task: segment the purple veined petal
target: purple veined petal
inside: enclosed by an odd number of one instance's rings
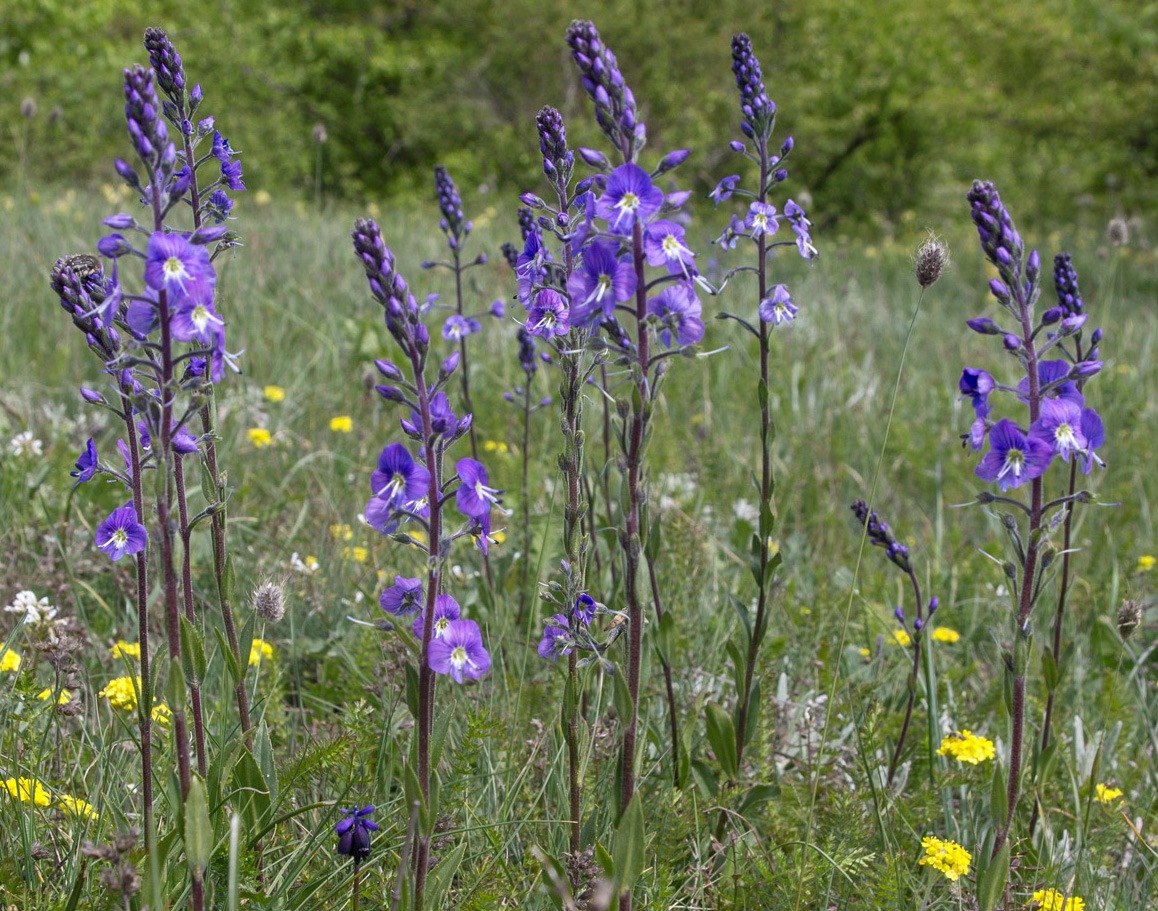
[[[1064,461],[1068,462],[1071,453],[1080,452],[1087,448],[1088,443],[1081,429],[1082,408],[1069,399],[1047,399],[1041,402],[1039,419],[1031,429],[1030,433],[1044,439],[1051,447],[1054,453],[1061,456]]]
[[[989,434],[990,449],[975,469],[975,474],[983,480],[998,484],[1002,492],[1042,476],[1053,457],[1053,447],[1038,436],[1025,434],[1018,426],[1008,419],[1003,419],[992,427]]]
[[[132,555],[144,550],[147,545],[147,532],[144,526],[139,523],[134,509],[130,503],[113,511],[98,527],[95,537],[96,546],[115,562],[125,555]]]
[[[395,584],[383,591],[380,597],[380,607],[386,612],[396,616],[405,616],[422,610],[423,584],[421,579],[395,576]]]
[[[629,162],[616,168],[608,178],[606,190],[596,203],[598,217],[607,222],[609,231],[616,234],[630,234],[637,221],[646,221],[660,210],[663,200],[663,192],[653,185],[650,176],[638,165]]]
[[[667,286],[660,294],[648,300],[647,304],[648,312],[659,319],[659,336],[662,344],[666,347],[672,347],[674,333],[674,344],[681,346],[695,344],[703,338],[702,306],[689,283],[679,282]]]
[[[156,232],[149,239],[146,250],[145,281],[150,288],[167,291],[173,304],[188,299],[199,302],[211,302],[216,282],[216,273],[210,261],[209,252],[203,247],[192,244],[182,235]]]
[[[451,596],[447,594],[441,594],[436,598],[432,628],[432,641],[445,636],[451,622],[461,618],[461,609],[457,601]],[[425,618],[425,611],[421,611],[415,618],[412,625],[412,633],[420,642],[423,637]]]
[[[379,457],[377,470],[371,474],[371,489],[373,494],[385,500],[394,508],[399,508],[405,504],[415,502],[428,494],[430,476],[427,469],[413,460],[408,449],[403,444],[395,443],[384,448]]]
[[[486,673],[490,666],[490,657],[483,644],[480,629],[472,620],[450,620],[445,632],[441,637],[430,642],[428,653],[428,666],[437,673],[450,676],[455,682],[460,683],[467,679],[478,679]]]
[[[469,518],[478,518],[489,515],[491,506],[501,504],[500,491],[487,486],[488,477],[486,469],[482,463],[470,458],[463,458],[456,463],[456,471],[460,480],[460,485],[456,493],[456,499],[459,510]]]
[[[798,312],[798,308],[792,301],[787,288],[783,284],[779,284],[774,287],[772,296],[760,302],[759,309],[759,316],[762,321],[777,326],[785,325],[792,322]]]
[[[667,268],[671,274],[687,274],[689,266],[693,266],[695,254],[686,246],[684,229],[674,222],[667,220],[658,220],[648,225],[644,235],[644,249],[649,266],[660,268]]]
[[[74,471],[70,472],[71,476],[77,479],[74,487],[86,482],[94,476],[99,466],[98,456],[94,440],[90,437],[87,442],[84,450],[77,459]]]
[[[526,328],[530,334],[547,340],[567,333],[570,329],[570,310],[566,298],[554,289],[545,288],[540,290],[535,296],[528,313]]]

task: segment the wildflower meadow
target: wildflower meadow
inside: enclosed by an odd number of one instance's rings
[[[149,26],[133,60],[98,76],[120,92],[119,150],[95,188],[0,190],[7,303],[0,315],[0,907],[22,909],[674,909],[1143,911],[1158,906],[1158,543],[1151,506],[1158,413],[1158,262],[1139,219],[1034,223],[1042,208],[981,172],[954,182],[948,217],[926,225],[920,212],[849,236],[794,175],[810,144],[784,127],[764,61],[776,53],[741,31],[712,49],[714,94],[673,110],[639,88],[637,61],[615,52],[616,24],[574,19],[564,32],[524,36],[567,64],[518,133],[528,163],[513,193],[480,185],[448,117],[441,159],[415,198],[324,198],[326,127],[313,129],[317,169],[307,194],[282,198],[251,183],[261,146],[238,147],[234,97],[214,85],[221,62],[183,55],[178,33]],[[726,105],[730,128],[707,149],[680,137],[697,106]]]

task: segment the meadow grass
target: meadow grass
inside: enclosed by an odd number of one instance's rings
[[[941,597],[936,621],[962,638],[932,647],[939,716],[931,739],[921,694],[899,793],[886,795],[879,779],[906,700],[907,653],[892,641],[902,581],[872,552],[857,566],[859,531],[847,505],[869,493],[899,359],[918,290],[910,265],[919,234],[873,241],[822,239],[819,261],[774,260],[776,281],[790,281],[801,316],[774,340],[773,390],[780,569],[763,657],[759,713],[741,778],[770,789],[733,817],[723,844],[713,838],[719,802],[709,799],[704,707],[735,698],[723,647],[737,621],[727,596],[751,597],[746,531],[733,510],[760,468],[753,350],[730,323],[711,322],[701,350],[731,349],[683,364],[667,380],[650,457],[650,483],[659,500],[665,604],[677,619],[672,664],[688,750],[701,763],[687,788],[672,790],[658,661],[645,670],[640,722],[647,742],[641,780],[649,833],[638,908],[968,908],[944,878],[917,866],[922,836],[937,833],[974,849],[984,836],[993,774],[932,755],[941,736],[962,727],[1006,740],[1000,671],[1009,622],[1000,569],[981,553],[1002,554],[1001,525],[981,509],[953,510],[981,489],[959,440],[972,418],[955,390],[962,365],[984,362],[991,345],[964,329],[964,319],[987,312],[986,271],[961,204],[961,223],[945,226],[957,265],[927,293],[912,339],[874,505],[910,546],[926,592]],[[339,908],[349,899],[350,869],[332,854],[337,807],[374,803],[382,829],[360,877],[364,896],[385,905],[409,822],[398,769],[410,725],[401,672],[414,643],[348,621],[378,619],[377,595],[395,574],[418,575],[420,560],[359,523],[376,454],[398,435],[394,413],[375,396],[373,358],[390,356],[387,334],[349,246],[354,209],[242,201],[244,246],[219,264],[218,304],[245,369],[220,387],[222,443],[233,493],[228,518],[240,592],[272,577],[287,586],[287,618],[253,633],[276,648],[250,673],[256,715],[264,720],[277,793],[257,798],[222,761],[217,784],[243,816],[241,895],[261,908]],[[112,190],[0,199],[6,226],[0,260],[8,298],[0,313],[0,559],[3,603],[29,588],[75,618],[85,640],[70,688],[79,693],[80,715],[58,715],[34,696],[54,683],[51,666],[15,635],[23,671],[0,675],[0,778],[27,776],[94,804],[97,821],[0,797],[0,905],[30,908],[103,907],[107,898],[77,848],[134,824],[135,728],[96,693],[125,669],[107,656],[113,640],[135,639],[129,568],[94,553],[94,522],[125,499],[118,486],[97,484],[71,494],[68,471],[89,435],[107,452],[116,437],[78,403],[77,386],[98,386],[98,369],[56,304],[46,279],[57,256],[90,249],[102,216],[131,204]],[[1014,868],[1010,907],[1024,906],[1041,882],[1084,897],[1088,908],[1142,909],[1154,901],[1157,697],[1152,609],[1131,641],[1123,645],[1112,621],[1123,597],[1151,601],[1156,577],[1139,559],[1158,551],[1150,505],[1158,493],[1152,443],[1158,433],[1158,255],[1092,238],[1027,233],[1027,244],[1073,252],[1092,325],[1105,327],[1105,369],[1089,395],[1107,425],[1106,472],[1093,482],[1101,502],[1077,513],[1078,577],[1066,617],[1071,661],[1059,693],[1061,758],[1042,792],[1044,840]],[[508,489],[507,505],[531,513],[533,553],[518,555],[515,518],[495,552],[496,596],[486,593],[475,553],[456,551],[451,569],[456,594],[485,630],[495,665],[479,685],[446,693],[440,712],[451,730],[441,761],[446,834],[436,856],[461,858],[443,907],[551,907],[530,848],[565,850],[566,771],[557,720],[562,674],[534,653],[541,617],[515,629],[520,559],[544,568],[558,558],[557,423],[550,410],[533,419],[530,503],[518,503],[520,416],[501,396],[522,380],[510,317],[475,337],[471,379],[479,440],[506,444],[487,453],[492,483]],[[590,832],[604,840],[612,823],[616,751],[609,682],[593,672],[585,748]],[[441,254],[433,206],[372,211],[417,296],[452,293],[445,275],[417,268]],[[497,250],[518,232],[505,200],[484,205],[471,241],[491,262],[471,272],[468,293],[479,309],[513,295],[513,277]],[[211,636],[206,728],[222,755],[238,738],[223,661]],[[699,205],[688,234],[714,237],[727,216]],[[208,534],[193,540],[197,587],[211,586]],[[44,444],[42,457],[16,456],[8,441],[27,429]],[[737,280],[718,307],[751,310],[751,290]],[[1122,788],[1125,800],[1104,807],[1090,797],[1097,781]],[[171,820],[181,801],[167,778],[158,813]],[[1049,596],[1036,611],[1037,643],[1048,639]],[[1031,731],[1039,724],[1045,691],[1031,687]],[[539,395],[556,394],[552,370],[539,370]],[[291,568],[293,553],[319,563],[312,575]],[[590,427],[588,462],[602,459],[597,427]],[[268,429],[273,445],[256,447],[247,432]],[[267,400],[264,386],[283,387],[284,401]],[[330,427],[337,416],[350,416],[350,432]],[[604,565],[616,546],[599,536]],[[160,872],[177,889],[184,871]]]

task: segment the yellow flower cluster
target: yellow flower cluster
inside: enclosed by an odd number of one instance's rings
[[[911,638],[908,633],[908,632],[902,629],[898,629],[893,631],[894,642],[903,647],[908,647],[911,643]]]
[[[268,385],[263,388],[263,395],[266,400],[274,403],[278,403],[284,401],[286,394],[284,388],[276,385]]]
[[[1105,784],[1100,783],[1096,785],[1095,794],[1095,800],[1100,803],[1109,804],[1123,796],[1123,791],[1116,788],[1107,787]]]
[[[330,421],[330,429],[335,432],[348,433],[352,432],[353,426],[352,418],[347,415],[333,417]]]
[[[967,875],[972,857],[971,853],[967,851],[960,845],[952,841],[938,839],[930,836],[922,839],[922,845],[926,854],[919,860],[919,865],[931,867],[943,873],[948,879],[955,881],[962,875]]]
[[[486,440],[483,447],[486,452],[495,452],[501,454],[505,454],[509,453],[509,447],[505,442],[490,440]]]
[[[368,559],[369,553],[367,548],[359,546],[348,546],[343,548],[341,555],[343,560],[365,563]]]
[[[956,631],[946,627],[936,627],[931,634],[931,638],[935,641],[951,644],[958,642],[960,639],[960,634]]]
[[[267,447],[273,445],[273,439],[270,431],[264,428],[251,428],[247,430],[247,438],[251,445],[256,449]]]
[[[256,638],[252,640],[248,662],[249,666],[258,667],[263,659],[272,659],[274,655],[274,651],[272,646],[261,639]]]
[[[1041,911],[1084,911],[1085,905],[1083,899],[1073,896],[1067,899],[1064,894],[1054,889],[1036,890],[1029,905],[1035,906]]]
[[[332,538],[338,541],[350,541],[353,537],[353,530],[351,525],[343,523],[334,523],[329,526],[329,531]]]
[[[56,705],[63,705],[69,702],[72,697],[71,691],[67,689],[62,689],[56,701]],[[50,688],[46,688],[37,694],[37,698],[45,701],[51,699],[54,691]]]
[[[963,763],[977,764],[981,762],[995,757],[995,744],[986,738],[974,734],[967,728],[943,739],[941,746],[937,751],[938,755],[949,756]]]
[[[1152,571],[1158,563],[1158,558],[1152,555],[1143,555],[1138,558],[1136,571],[1140,573]]]
[[[18,778],[9,778],[4,781],[4,786],[11,797],[38,806],[50,806],[50,794],[38,780],[22,777]]]
[[[15,672],[19,670],[21,663],[21,656],[17,653],[9,649],[4,649],[0,654],[0,672]]]
[[[134,677],[124,676],[112,680],[98,693],[99,697],[107,698],[113,708],[131,711],[137,707],[138,701],[138,695],[141,683],[139,676]]]
[[[118,640],[113,646],[111,650],[111,654],[113,658],[129,657],[138,660],[140,659],[140,642],[129,643],[124,640]]]
[[[61,795],[59,799],[59,805],[64,809],[76,816],[86,819],[94,820],[98,818],[98,815],[92,806],[85,800],[68,795]]]

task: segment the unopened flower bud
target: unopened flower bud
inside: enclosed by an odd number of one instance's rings
[[[1004,337],[1003,344],[1006,350],[1013,352],[1019,350],[1021,347],[1021,340],[1015,335],[1011,333],[1007,333]]]
[[[985,335],[993,335],[1002,334],[1001,328],[991,319],[982,317],[971,319],[966,321],[967,326],[975,332]]]

